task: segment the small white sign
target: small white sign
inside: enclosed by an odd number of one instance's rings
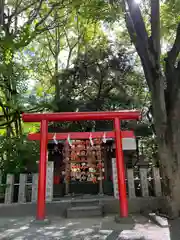
[[[119,199],[118,183],[117,174],[116,159],[117,158],[112,158],[112,168],[113,182],[114,195],[115,199]]]
[[[136,150],[137,146],[136,147],[136,142],[135,138],[123,138],[122,141],[123,150]],[[116,148],[115,143],[114,141],[113,148],[114,150]]]

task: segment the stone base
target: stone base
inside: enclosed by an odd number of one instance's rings
[[[142,233],[137,232],[136,230],[132,230],[130,233],[126,234],[121,233],[117,239],[115,240],[146,240]]]
[[[49,225],[50,224],[50,220],[48,219],[41,220],[35,219],[31,221],[31,224],[34,225]]]
[[[104,197],[104,194],[103,193],[99,193],[98,196],[100,197]]]
[[[104,214],[102,212],[102,208],[99,204],[98,206],[85,206],[75,207],[71,207],[67,209],[67,218],[81,218],[96,217],[100,217]]]
[[[167,228],[171,226],[169,224],[167,218],[159,216],[154,213],[149,213],[148,216],[150,220],[159,226],[163,228]]]
[[[125,217],[121,217],[118,215],[116,215],[114,219],[115,222],[121,224],[134,224],[134,220],[133,220],[132,216]]]
[[[65,194],[64,197],[73,197],[72,194],[68,193],[70,194]]]

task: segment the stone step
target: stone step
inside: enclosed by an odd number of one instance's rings
[[[75,200],[71,200],[71,206],[74,207],[82,207],[80,206],[84,207],[82,206],[88,206],[86,207],[91,206],[98,206],[99,204],[99,200],[93,199],[77,199]]]
[[[63,198],[58,196],[54,196],[53,199],[53,201],[58,202],[56,201],[61,201],[62,199],[65,200]]]
[[[71,207],[67,209],[67,218],[78,218],[91,217],[95,217],[102,216],[103,212],[102,210],[102,206],[98,205],[100,206],[83,206],[75,207]]]

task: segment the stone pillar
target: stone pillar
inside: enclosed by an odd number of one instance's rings
[[[133,169],[127,169],[127,175],[128,189],[128,194],[129,198],[134,198],[136,197],[135,192],[134,177],[134,173]]]
[[[149,195],[148,182],[147,175],[148,169],[146,168],[141,167],[140,170],[140,179],[141,183],[142,197],[148,197]]]
[[[155,195],[157,197],[162,196],[161,182],[159,168],[153,167],[152,172],[154,181],[154,185]]]
[[[36,172],[34,175],[33,173],[32,180],[32,190],[31,201],[33,202],[37,202],[37,197],[38,183],[38,175]]]
[[[14,189],[14,175],[12,174],[7,174],[6,183],[5,198],[5,204],[9,204],[12,203],[13,199]]]
[[[47,166],[46,181],[46,202],[51,202],[53,198],[53,186],[54,170],[54,163],[52,162],[47,162]],[[31,201],[33,202],[37,202],[38,185],[38,174],[33,174],[32,185],[32,194]]]
[[[54,170],[54,162],[47,162],[47,168],[46,183],[46,202],[51,202],[53,199],[53,186]]]
[[[119,199],[118,183],[117,174],[116,162],[116,158],[112,158],[112,168],[113,182],[114,196],[116,199]]]
[[[26,186],[27,178],[27,174],[20,174],[19,189],[18,197],[18,201],[19,203],[23,203],[26,202]]]

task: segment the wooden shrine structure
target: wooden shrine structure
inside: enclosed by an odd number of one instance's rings
[[[115,112],[88,112],[54,113],[46,113],[42,114],[38,113],[32,114],[27,114],[25,113],[21,116],[24,122],[41,122],[41,129],[39,134],[32,135],[34,134],[29,135],[29,139],[34,140],[40,140],[40,151],[39,172],[38,189],[37,212],[36,219],[39,221],[44,221],[45,217],[45,207],[46,185],[46,172],[47,150],[47,146],[48,140],[53,138],[52,134],[48,134],[48,122],[69,121],[92,120],[114,120],[114,132],[109,132],[115,140],[116,148],[116,159],[119,200],[121,217],[128,217],[128,209],[126,191],[125,176],[123,155],[122,146],[122,132],[120,126],[120,120],[138,120],[140,117],[140,111],[117,111]],[[72,144],[71,150],[68,143],[66,146],[64,152],[65,156],[66,170],[66,177],[67,175],[66,184],[66,191],[68,194],[68,182],[70,175],[67,174],[70,173],[70,164],[82,162],[87,163],[91,166],[92,170],[96,169],[96,173],[91,173],[90,177],[95,180],[97,180],[97,174],[100,181],[99,182],[100,194],[102,189],[103,168],[101,152],[99,148],[93,149],[92,139],[93,139],[91,132],[89,138],[90,141],[86,142],[86,144],[78,144]],[[100,146],[101,142],[99,134],[95,133],[96,139],[96,145]],[[74,154],[73,149],[76,145],[80,146],[76,149],[82,150],[80,154]],[[89,135],[89,133],[78,133],[82,136],[77,137],[78,140],[83,139],[87,139],[84,134]],[[71,133],[71,140],[73,135],[75,136],[76,133]],[[65,137],[62,133],[58,137]],[[103,139],[103,135],[101,135],[101,139]],[[83,150],[84,152],[84,157],[82,154]],[[65,139],[67,138],[67,132]]]
[[[49,142],[48,147],[48,161],[53,161],[54,165],[54,197],[73,196],[84,194],[97,194],[101,195],[106,194],[113,194],[112,171],[112,156],[114,156],[113,144],[112,143],[114,139],[114,132],[110,131],[106,132],[80,132],[58,133],[48,133],[48,138]],[[136,149],[136,140],[133,131],[126,131],[122,131],[123,150],[131,149]],[[36,133],[30,134],[28,136],[28,140],[40,140],[40,134]]]

